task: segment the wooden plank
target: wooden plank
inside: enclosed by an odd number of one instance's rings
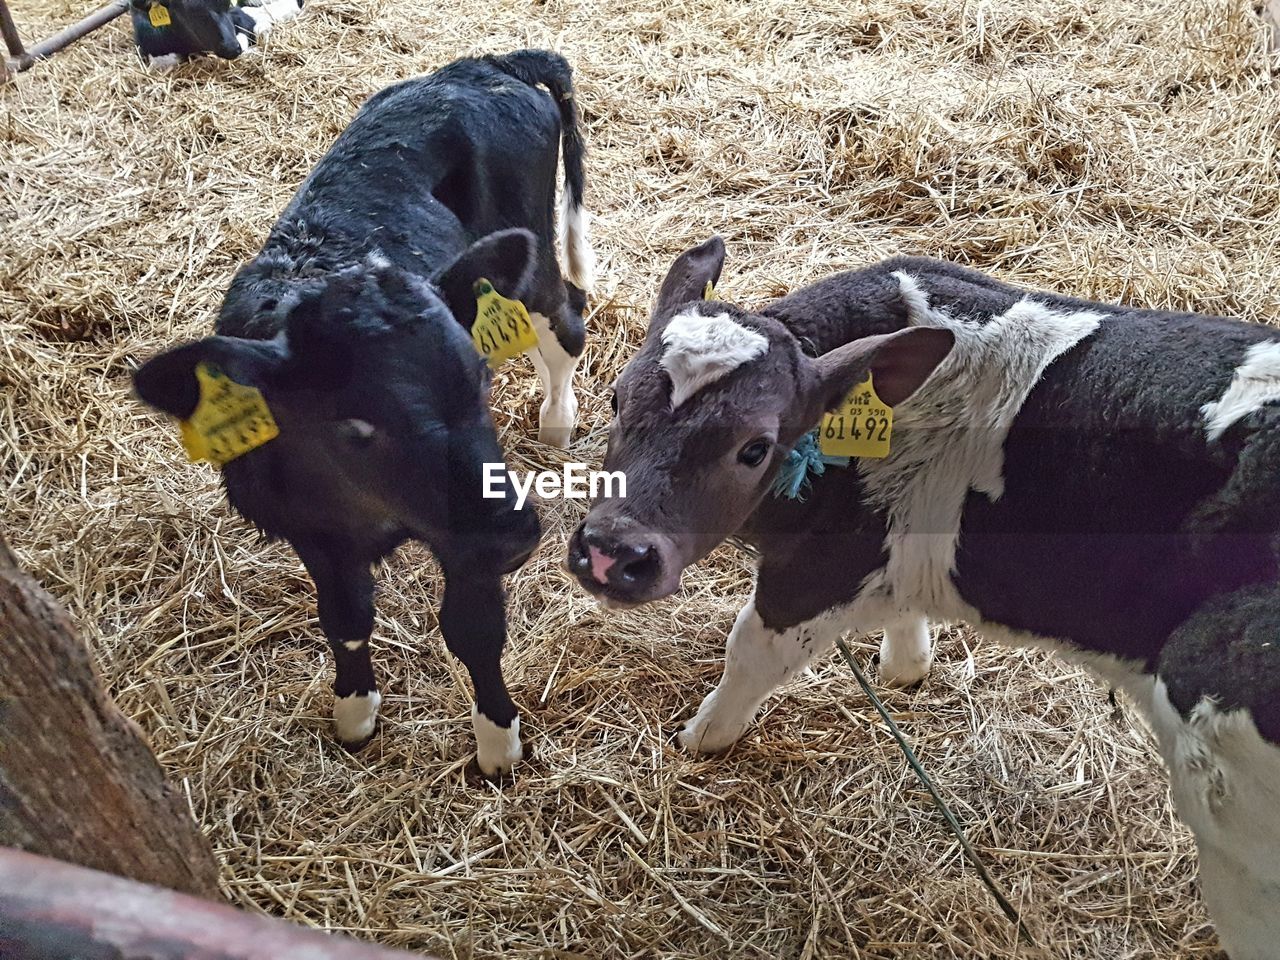
[[[232,907],[10,849],[0,848],[0,956],[7,960],[101,960],[126,957],[130,960],[401,960],[423,960],[423,955],[377,947],[342,935],[321,933],[283,920],[246,913]]]

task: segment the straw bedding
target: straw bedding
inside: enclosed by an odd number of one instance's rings
[[[449,957],[1218,958],[1195,888],[1194,845],[1173,816],[1148,736],[1130,711],[1078,670],[1038,654],[1004,651],[959,628],[942,632],[936,671],[920,690],[888,693],[889,704],[1045,950],[1020,948],[843,666],[833,657],[790,687],[728,758],[693,760],[668,738],[718,676],[723,638],[750,586],[750,560],[727,548],[690,572],[678,597],[626,615],[600,612],[560,571],[563,543],[584,505],[548,505],[544,546],[511,584],[508,674],[534,755],[503,790],[467,779],[469,698],[465,672],[445,654],[435,622],[440,577],[425,549],[407,546],[383,570],[375,650],[385,698],[380,736],[355,758],[329,740],[330,672],[307,578],[287,548],[261,544],[224,504],[214,470],[184,463],[173,428],[129,398],[129,367],[175,340],[204,334],[234,267],[252,255],[297,185],[370,91],[467,53],[546,44],[574,61],[590,146],[589,191],[603,275],[579,386],[584,428],[569,457],[596,463],[603,452],[609,382],[641,340],[647,303],[672,256],[718,230],[730,243],[722,295],[750,305],[831,272],[899,252],[938,254],[1028,284],[1099,298],[1272,320],[1280,314],[1277,66],[1249,4],[1192,0],[811,0],[499,1],[492,4],[311,0],[302,18],[276,34],[263,54],[153,74],[138,67],[120,21],[0,90],[0,463],[4,526],[23,562],[71,608],[122,707],[141,724],[218,849],[227,896],[244,907]],[[533,441],[537,379],[523,360],[501,373],[493,405],[514,466],[534,468],[564,459]],[[14,0],[14,16],[30,38],[83,13],[79,0]]]

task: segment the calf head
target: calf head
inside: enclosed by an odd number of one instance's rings
[[[856,340],[815,358],[805,355],[798,340],[776,319],[747,312],[722,302],[701,299],[720,276],[724,258],[724,243],[715,238],[679,256],[660,288],[644,345],[615,383],[614,411],[604,469],[625,472],[627,498],[598,501],[570,540],[568,565],[587,591],[617,604],[635,604],[666,596],[677,589],[682,571],[740,528],[766,495],[787,453],[871,371],[880,398],[894,406],[914,392],[953,347],[950,331],[917,327]]]
[[[532,509],[516,510],[513,491],[495,499],[483,498],[483,464],[504,461],[488,406],[489,371],[447,299],[453,294],[471,296],[470,283],[483,276],[514,297],[522,296],[533,272],[534,239],[527,231],[513,229],[480,241],[450,267],[439,291],[376,257],[328,276],[276,307],[279,334],[269,341],[216,336],[176,348],[149,361],[134,374],[137,393],[146,402],[178,418],[189,418],[199,401],[196,365],[213,364],[235,382],[260,390],[278,426],[279,436],[225,464],[223,473],[231,504],[268,534],[302,545],[327,546],[374,560],[408,537],[427,541],[446,568],[463,564],[505,571],[520,565],[536,545],[539,524]]]
[[[231,6],[230,0],[130,0],[136,34],[144,53],[151,53],[152,48],[166,52],[211,52],[228,59],[233,59],[241,53],[241,47],[237,39],[234,20],[230,14]],[[171,35],[169,41],[157,42],[155,36],[162,31]],[[153,19],[151,11],[155,7],[162,8],[160,16]],[[162,27],[153,26],[158,22],[165,23]]]

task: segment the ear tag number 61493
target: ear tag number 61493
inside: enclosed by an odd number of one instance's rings
[[[479,352],[487,358],[490,367],[495,368],[505,361],[538,345],[538,335],[522,302],[501,296],[487,279],[481,278],[475,282],[473,289],[477,302],[477,315],[471,331],[474,344]]]
[[[236,383],[216,365],[202,361],[195,368],[200,400],[190,417],[180,422],[182,443],[192,463],[204,460],[220,466],[268,442],[280,433],[261,392],[252,387]]]
[[[867,379],[853,389],[836,409],[824,415],[819,427],[819,449],[824,455],[869,458],[883,458],[889,454],[893,419],[893,408],[882,402],[876,393],[870,372]]]

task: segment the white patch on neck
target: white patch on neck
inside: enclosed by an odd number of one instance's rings
[[[662,341],[665,348],[660,363],[672,381],[671,406],[674,410],[704,387],[724,377],[742,365],[763,355],[768,349],[768,339],[760,333],[747,329],[724,313],[707,316],[695,312],[674,316],[662,331]]]
[[[890,597],[895,607],[917,610],[936,618],[963,619],[964,607],[952,583],[963,506],[970,489],[986,494],[993,502],[1003,494],[1003,449],[1007,434],[1024,402],[1052,361],[1092,333],[1103,316],[1093,311],[1061,311],[1027,297],[984,323],[960,320],[930,306],[927,295],[912,276],[898,272],[910,325],[951,329],[956,337],[954,349],[909,400],[895,409],[895,434],[892,454],[883,460],[858,460],[870,501],[888,516],[887,565],[867,578],[858,597]]]
[[[1205,421],[1206,436],[1209,441],[1215,441],[1235,422],[1269,402],[1280,400],[1280,340],[1252,344],[1246,353],[1244,362],[1236,368],[1231,382],[1220,400],[1202,405],[1201,413]]]

